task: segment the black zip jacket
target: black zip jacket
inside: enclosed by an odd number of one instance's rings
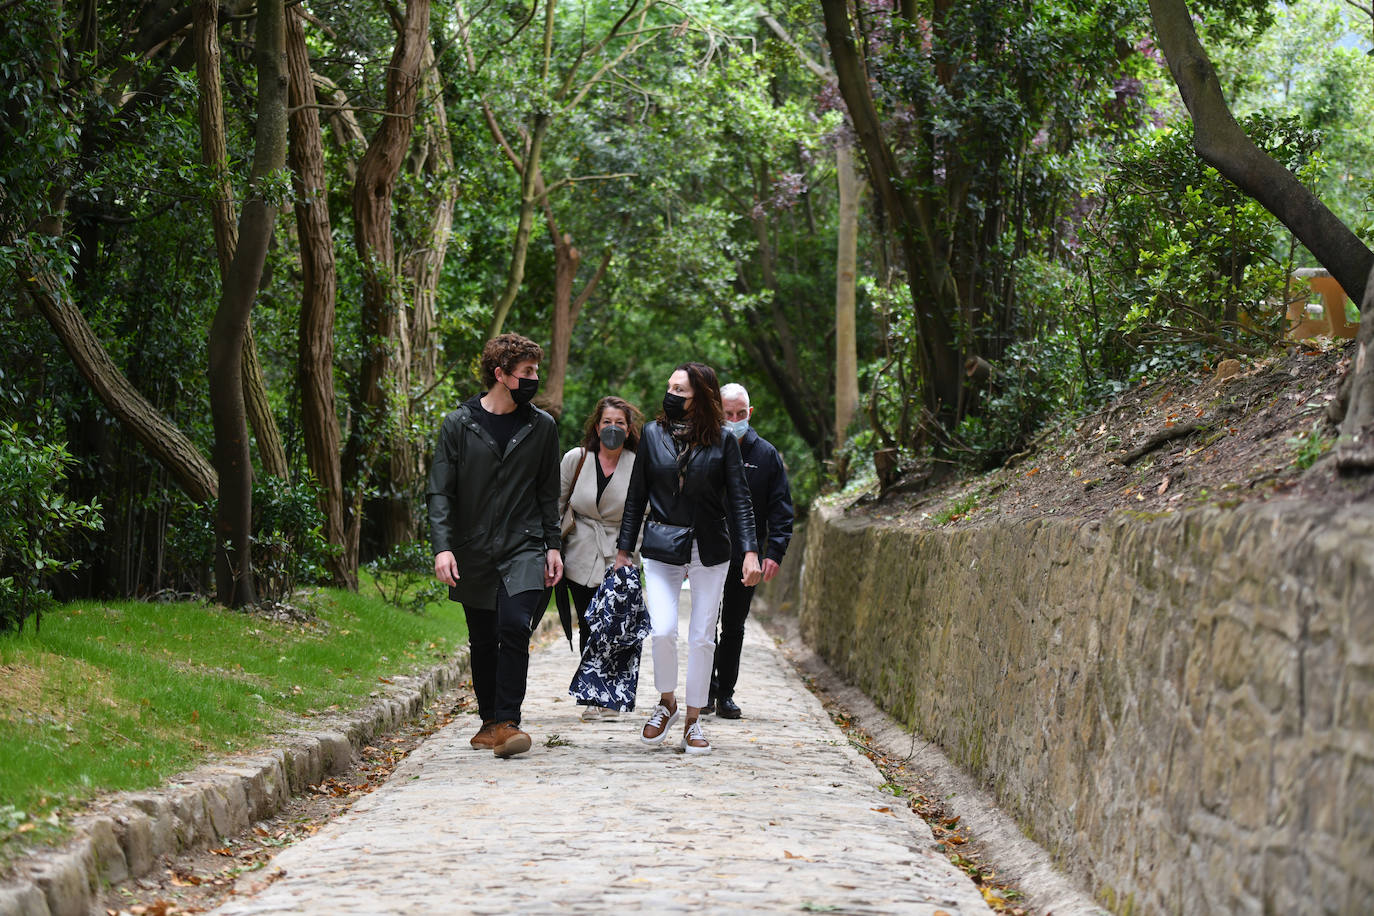
[[[766,557],[761,550],[760,559],[771,559],[781,564],[791,539],[794,515],[788,478],[781,456],[774,446],[751,428],[738,440],[751,495],[756,535],[761,545],[766,543]],[[742,563],[743,553],[736,548],[732,553],[732,563]]]
[[[508,595],[542,588],[547,549],[562,549],[558,508],[559,460],[557,425],[549,414],[531,405],[517,408],[525,417],[503,450],[476,419],[480,399],[472,399],[445,417],[438,436],[428,486],[428,508],[433,552],[453,551],[460,574],[457,586],[450,587],[450,599],[481,608],[495,608],[498,583],[504,581]]]
[[[676,451],[670,432],[655,422],[645,426],[638,450],[626,498],[617,548],[629,552],[635,550],[644,516],[667,524],[693,527],[701,562],[708,566],[730,561],[732,534],[742,553],[758,550],[750,494],[738,442],[732,434],[724,433],[720,444],[692,449],[679,493]]]

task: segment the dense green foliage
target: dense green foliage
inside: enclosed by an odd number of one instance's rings
[[[27,617],[35,616],[35,630],[41,626],[41,612],[53,602],[45,583],[53,574],[78,568],[81,560],[70,558],[70,534],[85,530],[101,530],[100,504],[78,504],[62,494],[64,480],[74,460],[63,445],[25,434],[13,423],[0,420],[0,632],[22,628]]]
[[[343,505],[362,508],[360,562],[383,578],[425,549],[423,523],[400,537],[377,520],[387,498],[408,500],[421,520],[427,448],[442,415],[479,390],[473,363],[513,269],[526,161],[538,170],[523,277],[503,324],[550,347],[542,368],[549,391],[559,316],[570,321],[558,409],[565,448],[600,395],[618,393],[655,415],[667,374],[680,361],[701,359],[752,391],[755,427],[784,451],[800,504],[851,474],[869,474],[875,449],[893,448],[907,466],[928,456],[986,466],[1020,450],[1045,424],[1150,375],[1265,348],[1279,335],[1291,268],[1314,263],[1274,219],[1194,156],[1187,117],[1152,40],[1144,4],[1036,2],[896,5],[862,0],[848,9],[871,79],[878,124],[922,223],[912,232],[870,187],[860,202],[857,315],[861,417],[842,454],[835,455],[837,146],[862,152],[834,79],[816,4],[769,5],[786,40],[748,8],[715,0],[618,6],[568,0],[550,6],[431,4],[428,36],[438,70],[423,86],[392,199],[393,274],[407,322],[427,293],[425,254],[445,250],[432,284],[433,322],[380,342],[366,332],[354,176],[389,113],[386,86],[400,5],[311,1],[304,29],[322,125],[324,190],[335,262],[332,337],[335,417],[342,437],[367,440],[343,471]],[[85,548],[82,568],[40,583],[60,596],[204,592],[210,581],[211,513],[176,491],[175,478],[91,390],[33,293],[33,276],[48,270],[56,295],[80,313],[123,378],[203,456],[211,455],[206,333],[222,290],[210,215],[216,173],[201,165],[201,94],[187,27],[163,33],[152,3],[76,2],[57,20],[42,0],[20,0],[0,41],[0,265],[9,348],[0,366],[0,417],[28,429],[62,429],[71,454],[63,506],[99,505],[105,533]],[[1366,55],[1369,28],[1338,0],[1282,4],[1246,1],[1194,5],[1226,91],[1250,134],[1368,238],[1374,60]],[[275,601],[324,576],[339,550],[323,521],[302,403],[303,241],[290,208],[280,215],[252,319],[268,402],[287,457],[287,481],[257,469],[254,522],[256,581]],[[241,198],[251,160],[256,92],[251,22],[220,23],[228,181]],[[362,427],[359,382],[366,352],[377,345],[410,364],[387,383],[383,423]],[[955,369],[981,359],[986,375],[961,377],[933,403],[929,318],[947,321]],[[538,124],[545,132],[537,161],[528,148]],[[47,557],[72,560],[45,536]]]

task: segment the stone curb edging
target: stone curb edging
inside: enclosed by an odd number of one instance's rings
[[[286,733],[285,744],[260,754],[210,763],[173,779],[164,789],[117,795],[75,821],[76,838],[57,850],[37,854],[17,866],[19,881],[0,887],[0,916],[87,916],[103,887],[148,874],[162,856],[206,847],[276,813],[290,798],[327,777],[348,771],[355,754],[369,741],[418,716],[428,702],[470,672],[465,645],[444,663],[421,675],[392,677],[389,693],[357,712],[343,716],[331,731]]]

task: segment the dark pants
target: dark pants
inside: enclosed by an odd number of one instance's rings
[[[503,584],[499,584],[495,610],[463,605],[469,633],[471,675],[480,717],[484,721],[513,721],[518,725],[521,719],[521,708],[526,691],[530,639],[543,614],[547,601],[548,590],[531,590],[509,596]]]
[[[724,589],[720,619],[720,632],[715,651],[715,662],[711,685],[711,696],[715,698],[732,698],[738,678],[745,627],[755,588],[742,585],[742,560],[732,560]]]
[[[578,626],[578,648],[579,654],[585,652],[586,643],[590,635],[586,613],[592,599],[598,588],[585,586],[580,584],[565,580],[566,585],[573,605],[576,611]]]

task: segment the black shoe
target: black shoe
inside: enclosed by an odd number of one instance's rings
[[[737,719],[741,718],[742,714],[740,707],[729,697],[721,697],[716,702],[716,714],[719,718],[728,719]]]
[[[707,704],[700,709],[701,714],[707,715],[714,714],[716,710],[716,701],[714,697],[708,699]]]

